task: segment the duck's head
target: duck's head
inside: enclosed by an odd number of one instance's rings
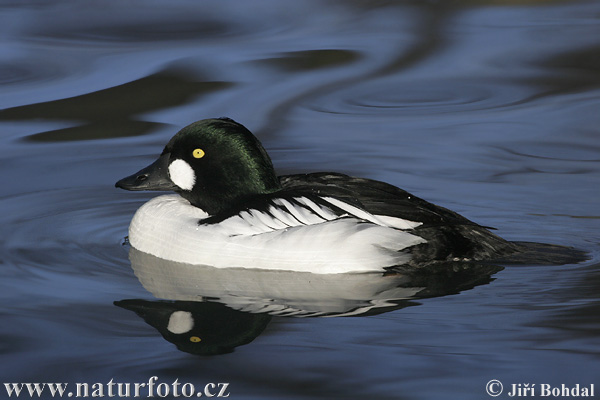
[[[181,130],[168,142],[159,158],[152,164],[132,175],[122,179],[116,183],[116,187],[128,190],[144,190],[175,191],[195,206],[201,208],[209,214],[214,215],[243,199],[256,195],[270,193],[281,188],[268,155],[256,137],[242,125],[228,118],[202,120],[187,126]]]

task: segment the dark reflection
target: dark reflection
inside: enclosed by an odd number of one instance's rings
[[[591,258],[590,254],[583,250],[565,246],[551,244],[530,242],[514,242],[520,250],[510,255],[506,256],[501,259],[494,260],[494,262],[505,264],[522,265],[531,265],[546,266],[557,265],[578,264]]]
[[[179,350],[189,353],[201,355],[211,355],[228,353],[233,351],[235,347],[249,343],[262,333],[272,317],[266,314],[253,314],[234,310],[222,304],[213,302],[174,301],[121,300],[114,303],[115,305],[134,312],[141,317],[150,325],[157,329],[166,340],[175,344]]]
[[[287,317],[330,317],[374,315],[420,304],[414,300],[453,294],[490,282],[493,274],[504,269],[500,266],[459,262],[440,263],[406,271],[391,271],[384,273],[326,274],[244,269],[225,269],[167,261],[131,248],[130,259],[134,272],[146,290],[159,299],[167,299],[172,301],[123,300],[114,303],[120,307],[134,311],[162,334],[165,339],[176,344],[179,350],[195,354],[219,354],[232,351],[234,347],[249,343],[265,329],[272,316]]]
[[[579,276],[572,281],[570,285],[562,287],[554,292],[556,303],[562,305],[550,311],[547,316],[540,320],[532,323],[532,325],[551,327],[556,331],[555,335],[562,340],[572,340],[573,336],[584,337],[593,337],[597,338],[600,334],[600,300],[598,300],[598,294],[600,291],[600,264],[595,264],[583,267],[580,269],[585,272],[585,278],[581,279]],[[600,355],[600,351],[595,350],[596,355]]]
[[[359,59],[359,53],[352,51],[336,49],[328,50],[314,50],[290,52],[284,53],[278,56],[261,61],[287,72],[301,72],[338,67],[351,64]]]
[[[600,87],[600,48],[597,45],[586,48],[566,51],[560,54],[556,54],[538,63],[547,73],[541,76],[529,80],[529,84],[534,84],[540,87],[541,93],[536,97],[541,97],[555,95],[588,91]]]
[[[122,85],[79,96],[0,110],[0,121],[42,119],[61,121],[76,121],[78,126],[43,132],[29,136],[24,140],[48,142],[85,140],[143,135],[160,126],[158,123],[135,120],[136,115],[189,103],[192,99],[232,86],[226,82],[208,82],[193,78],[184,73],[173,71],[164,71]]]

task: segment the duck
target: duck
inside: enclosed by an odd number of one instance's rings
[[[171,138],[156,161],[137,172],[118,181],[114,186],[131,191],[149,190],[174,192],[152,198],[136,211],[129,226],[128,241],[134,249],[170,261],[221,268],[237,268],[279,270],[326,274],[376,272],[416,269],[434,263],[492,260],[517,252],[517,245],[492,233],[491,228],[480,225],[450,210],[426,201],[389,183],[332,172],[318,172],[278,176],[269,155],[256,136],[241,124],[229,118],[222,117],[197,121],[183,128]]]

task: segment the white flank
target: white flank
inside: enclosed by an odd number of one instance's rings
[[[192,330],[194,326],[194,322],[193,317],[191,313],[186,311],[175,311],[170,316],[167,328],[168,331],[175,334],[182,334],[188,332]]]
[[[281,207],[270,215],[253,210],[232,217],[218,224],[199,224],[199,220],[208,217],[205,212],[195,207],[178,195],[163,195],[150,200],[136,212],[129,229],[129,241],[134,248],[166,260],[222,268],[230,267],[301,271],[319,273],[331,273],[380,271],[385,267],[407,263],[411,255],[401,251],[407,248],[426,241],[422,237],[382,224],[364,222],[367,219],[347,217],[327,221],[324,217],[329,217],[322,207],[317,206],[321,211],[320,216],[303,207],[295,206],[287,200],[278,199],[273,202]]]
[[[172,181],[179,187],[184,190],[191,190],[194,186],[196,179],[194,171],[192,167],[185,161],[180,159],[176,159],[168,166],[169,175]]]

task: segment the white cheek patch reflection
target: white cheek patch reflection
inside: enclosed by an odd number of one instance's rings
[[[170,316],[167,328],[168,331],[174,334],[182,334],[191,331],[194,325],[194,321],[191,313],[186,311],[175,311]]]
[[[194,171],[190,165],[185,161],[180,159],[176,159],[169,165],[168,169],[169,175],[174,184],[184,190],[191,190],[194,186],[196,179]]]

